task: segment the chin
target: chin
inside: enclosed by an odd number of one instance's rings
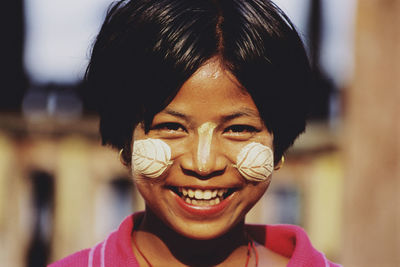
[[[224,235],[235,228],[240,222],[244,222],[244,219],[237,222],[233,222],[226,218],[220,218],[220,220],[205,220],[175,220],[173,226],[169,225],[172,230],[177,233],[187,238],[195,240],[209,240],[218,238]]]
[[[173,229],[177,232],[187,238],[195,240],[208,240],[215,239],[221,236],[227,232],[228,231],[224,229],[217,229],[209,225],[204,224],[202,225],[191,226],[189,229]]]

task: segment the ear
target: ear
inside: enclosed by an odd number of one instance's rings
[[[126,151],[122,148],[119,152],[119,159],[121,163],[125,166],[129,166],[129,161],[127,159]]]
[[[283,155],[282,154],[281,160],[274,166],[274,170],[276,170],[276,171],[280,169],[284,165],[285,159]]]

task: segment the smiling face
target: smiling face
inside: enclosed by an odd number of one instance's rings
[[[234,165],[242,148],[253,142],[272,148],[273,136],[268,132],[250,95],[241,88],[234,76],[222,68],[217,60],[210,60],[188,79],[168,106],[154,117],[149,132],[145,133],[142,125],[137,126],[134,132],[133,141],[148,139],[159,139],[165,142],[171,149],[171,158],[173,162],[163,174],[156,179],[145,177],[135,172],[134,176],[137,187],[146,201],[147,208],[152,210],[164,223],[177,232],[187,237],[195,239],[209,239],[217,237],[225,233],[244,220],[246,214],[260,198],[269,186],[269,179],[261,182],[251,182],[245,179]]]

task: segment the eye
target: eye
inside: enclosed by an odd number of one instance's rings
[[[260,132],[260,130],[252,126],[248,125],[231,125],[224,130],[223,134],[230,138],[236,139],[239,140],[246,140],[254,135],[255,133]]]
[[[229,133],[240,133],[247,132],[251,133],[255,132],[259,132],[259,130],[252,126],[248,125],[234,125],[227,127],[224,131],[224,132]]]
[[[159,132],[162,135],[166,134],[165,138],[172,137],[170,138],[179,137],[186,135],[187,131],[185,127],[179,123],[171,122],[165,122],[167,123],[163,123],[157,124],[151,128],[151,130],[155,130]]]

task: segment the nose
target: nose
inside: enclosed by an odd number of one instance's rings
[[[194,142],[190,149],[191,151],[182,159],[181,166],[184,171],[193,175],[206,179],[219,174],[223,173],[226,167],[226,161],[223,156],[220,152],[217,144],[213,135],[216,125],[209,122],[205,123],[198,128],[197,141],[198,142]]]

